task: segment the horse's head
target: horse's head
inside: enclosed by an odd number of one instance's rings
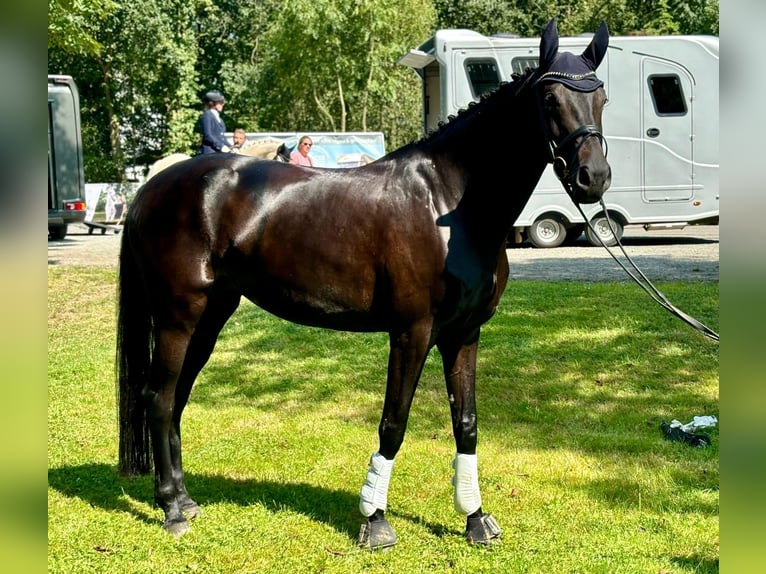
[[[606,24],[602,22],[592,41],[580,56],[565,52],[558,53],[559,44],[557,27],[555,19],[549,22],[541,37],[540,52],[540,62],[536,84],[541,105],[544,128],[552,150],[554,170],[575,203],[596,203],[609,187],[611,180],[611,169],[606,159],[606,145],[602,135],[602,112],[606,99],[603,82],[596,77],[595,71],[605,55],[609,40],[609,36]]]
[[[282,143],[277,149],[273,159],[285,163],[290,163],[290,150],[285,143]]]

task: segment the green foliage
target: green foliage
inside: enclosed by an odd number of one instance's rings
[[[438,28],[463,28],[473,30],[486,35],[490,35],[503,32],[521,35],[535,35],[527,33],[528,22],[523,7],[517,6],[520,2],[505,2],[501,0],[470,0],[466,1],[446,0],[434,0],[434,4],[438,17]]]
[[[718,347],[654,304],[633,284],[589,284],[513,281],[509,286],[496,316],[483,329],[478,368],[479,470],[485,509],[505,528],[502,542],[488,549],[471,547],[462,539],[463,519],[453,511],[450,461],[455,452],[439,356],[435,351],[427,361],[413,407],[406,439],[393,471],[387,514],[401,541],[390,553],[369,553],[354,546],[359,527],[358,496],[369,456],[377,447],[377,427],[383,400],[387,347],[386,335],[323,331],[280,321],[245,301],[225,327],[212,358],[199,377],[183,419],[185,481],[205,512],[178,541],[161,532],[162,515],[153,502],[153,477],[121,478],[116,471],[117,433],[113,378],[115,273],[110,269],[48,267],[48,571],[61,573],[98,572],[571,572],[575,573],[656,572],[711,574],[719,571],[719,432],[712,430],[712,447],[696,449],[662,439],[658,427],[661,420],[719,413]],[[718,329],[718,284],[696,283],[659,285],[673,302]]]
[[[102,47],[95,36],[99,24],[116,8],[116,4],[111,0],[48,0],[48,48],[81,55],[96,54],[100,52]]]
[[[626,13],[631,17],[628,21],[632,27],[629,31],[634,33],[649,34],[718,34],[718,0],[653,0],[648,2],[641,0],[626,0]]]
[[[487,34],[509,32],[525,37],[537,36],[549,19],[554,17],[558,19],[559,30],[562,35],[575,35],[595,30],[602,20],[607,22],[611,33],[617,35],[640,34],[718,34],[718,0],[621,0],[605,2],[601,0],[518,0],[514,1],[494,0],[433,0],[438,16],[438,28],[468,28]]]
[[[280,26],[274,26],[264,38],[265,47],[260,85],[268,87],[258,95],[264,112],[262,123],[271,128],[288,125],[295,130],[356,131],[379,130],[387,132],[389,144],[402,145],[395,134],[418,125],[419,107],[405,106],[401,99],[418,93],[418,84],[410,71],[396,65],[396,61],[411,47],[419,44],[433,31],[433,12],[425,0],[365,0],[352,3],[339,3],[334,0],[292,2],[284,7]],[[409,138],[417,137],[417,130],[408,133]]]

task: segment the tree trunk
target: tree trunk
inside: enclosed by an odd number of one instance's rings
[[[345,103],[343,90],[342,81],[340,74],[336,74],[337,78],[339,97],[341,112],[341,132],[345,132],[346,128],[347,112]]]

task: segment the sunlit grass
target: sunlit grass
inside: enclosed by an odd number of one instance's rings
[[[627,284],[512,282],[494,319],[484,327],[478,365],[479,465],[484,506],[504,528],[503,541],[489,549],[469,547],[462,538],[463,519],[453,511],[450,460],[455,454],[440,358],[435,351],[427,362],[412,411],[407,437],[394,467],[387,514],[401,541],[391,552],[370,554],[354,547],[359,526],[358,497],[370,454],[377,449],[377,428],[384,395],[387,335],[338,333],[283,323],[245,301],[221,334],[216,351],[197,381],[184,417],[184,457],[188,487],[205,511],[189,534],[176,541],[160,530],[162,515],[153,502],[153,477],[129,480],[116,476],[117,433],[113,373],[114,335],[114,272],[99,269],[49,268],[48,313],[48,569],[52,572],[692,572],[718,572],[719,501],[718,430],[714,428],[711,448],[697,449],[661,439],[660,420],[718,413],[718,347],[652,303],[639,289]],[[718,325],[718,285],[696,283],[659,286],[680,307],[715,329]]]

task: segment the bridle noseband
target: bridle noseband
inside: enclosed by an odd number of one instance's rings
[[[606,140],[598,127],[592,124],[585,124],[574,131],[570,133],[557,144],[555,142],[552,137],[548,133],[548,140],[551,150],[552,160],[554,171],[559,179],[562,183],[570,196],[572,196],[572,189],[575,184],[576,171],[570,170],[570,165],[576,164],[579,151],[589,137],[596,137],[600,142],[603,148],[604,157],[606,157],[608,150]],[[568,163],[564,156],[565,148],[572,142],[579,138],[583,138],[572,147]]]

